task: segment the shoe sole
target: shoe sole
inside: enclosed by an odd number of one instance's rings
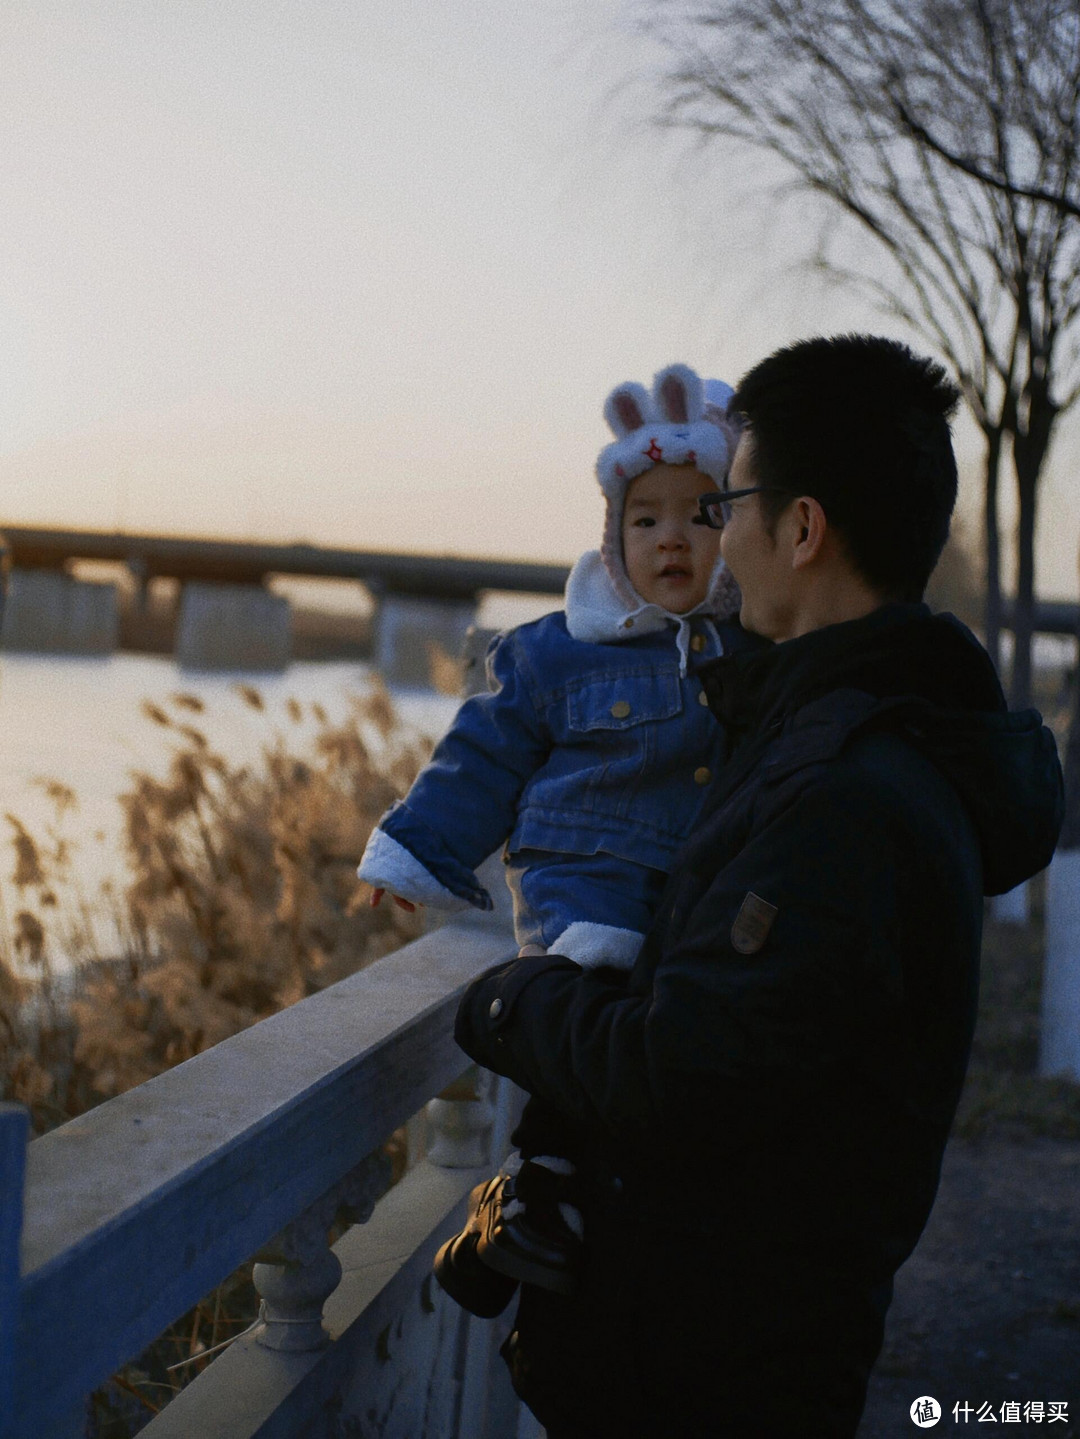
[[[509,1254],[489,1239],[486,1233],[482,1233],[477,1242],[477,1255],[483,1264],[506,1278],[529,1284],[566,1296],[572,1296],[577,1291],[577,1278],[573,1273],[557,1271],[514,1254]]]

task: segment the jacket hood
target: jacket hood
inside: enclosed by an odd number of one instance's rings
[[[1036,710],[992,713],[936,712],[929,704],[922,715],[915,715],[905,727],[909,736],[955,787],[973,821],[982,850],[984,894],[1003,894],[1046,867],[1053,856],[1064,820],[1064,788],[1055,739]]]
[[[848,712],[847,737],[870,726],[900,731],[947,777],[966,807],[980,840],[986,894],[1004,893],[1046,866],[1052,857],[1065,815],[1063,779],[1054,738],[1035,709],[1010,713],[991,660],[974,635],[951,614],[933,615],[925,605],[889,604],[862,619],[823,628],[763,652],[741,653],[713,662],[701,671],[714,714],[743,733],[779,724],[797,724],[800,712],[820,709],[815,702],[839,691],[861,695],[865,701]]]

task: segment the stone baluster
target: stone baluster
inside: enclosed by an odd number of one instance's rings
[[[427,1105],[430,1163],[447,1168],[494,1170],[505,1152],[524,1097],[519,1089],[488,1071],[474,1065]],[[511,1434],[524,1432],[519,1427],[520,1402],[512,1390],[508,1373],[498,1356],[500,1346],[511,1330],[514,1308],[494,1321],[477,1319],[459,1311],[454,1375],[461,1399],[456,1433],[465,1437],[481,1433]]]
[[[491,1094],[494,1075],[474,1065],[426,1105],[430,1136],[427,1158],[433,1164],[447,1168],[477,1168],[488,1162],[489,1137],[495,1117]]]
[[[301,1352],[319,1349],[330,1341],[322,1322],[323,1305],[341,1280],[341,1264],[329,1245],[329,1230],[336,1219],[349,1223],[366,1223],[389,1184],[390,1167],[388,1158],[379,1150],[359,1164],[256,1254],[252,1280],[261,1297],[260,1316],[263,1326],[256,1336],[258,1344],[276,1351]]]

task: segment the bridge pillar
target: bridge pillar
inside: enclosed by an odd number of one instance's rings
[[[60,570],[15,569],[11,572],[0,634],[0,647],[8,651],[54,654],[109,655],[116,649],[119,625],[119,607],[116,584],[82,581]]]
[[[374,629],[373,664],[389,684],[432,688],[432,659],[440,650],[456,660],[461,653],[466,634],[475,619],[475,600],[443,600],[386,593],[379,596]]]
[[[193,670],[228,670],[274,672],[284,670],[289,663],[291,644],[291,608],[288,600],[258,585],[220,584],[188,581],[183,588],[176,637],[176,659],[181,668]]]

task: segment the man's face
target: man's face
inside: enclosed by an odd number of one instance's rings
[[[715,487],[713,481],[692,466],[661,463],[636,478],[628,487],[622,523],[622,539],[625,568],[631,583],[642,599],[676,614],[686,613],[705,599],[719,552],[720,534],[706,525],[700,516],[696,497]]]
[[[787,637],[793,597],[791,564],[776,536],[769,534],[761,508],[761,495],[753,495],[731,502],[730,516],[721,533],[721,552],[742,593],[741,622],[745,629],[774,640]],[[732,490],[752,487],[761,483],[753,463],[753,438],[745,432],[737,445],[727,485]]]

